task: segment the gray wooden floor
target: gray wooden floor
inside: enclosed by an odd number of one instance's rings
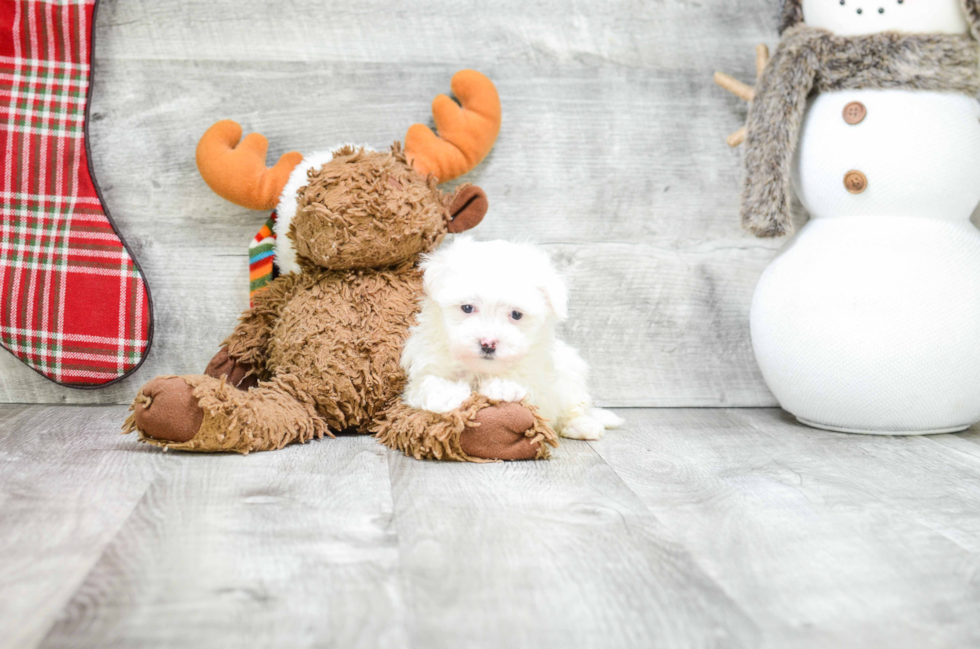
[[[600,443],[565,442],[551,462],[478,466],[419,462],[388,451],[369,438],[347,437],[250,457],[164,453],[115,434],[126,411],[120,406],[3,406],[0,414],[0,647],[22,649],[37,647],[291,647],[703,647],[960,648],[980,645],[980,431],[930,438],[871,438],[819,432],[798,426],[779,410],[623,410],[629,425]]]

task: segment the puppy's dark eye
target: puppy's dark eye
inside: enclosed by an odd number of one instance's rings
[[[467,304],[461,306],[461,308],[464,313],[469,314],[473,313],[475,308],[471,305]]]
[[[523,317],[523,313],[519,311],[515,310],[511,312],[511,317],[515,320],[519,320]]]

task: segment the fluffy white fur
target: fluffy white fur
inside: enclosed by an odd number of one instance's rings
[[[275,228],[276,235],[275,252],[275,262],[282,274],[302,271],[296,260],[296,253],[292,241],[287,235],[291,222],[295,215],[297,208],[297,191],[308,183],[308,172],[313,169],[318,169],[332,160],[334,151],[339,150],[345,146],[374,151],[372,147],[365,145],[348,144],[338,144],[331,150],[318,152],[305,156],[301,163],[293,169],[286,184],[282,190],[276,210],[277,218]]]
[[[526,398],[565,437],[594,440],[601,438],[604,429],[619,426],[623,421],[611,412],[593,407],[587,388],[588,366],[575,350],[555,337],[555,325],[567,317],[567,288],[545,252],[532,246],[501,241],[479,242],[462,235],[423,260],[424,296],[420,315],[403,352],[401,363],[409,378],[403,400],[412,407],[443,413],[458,407],[475,390],[493,399],[518,402]]]

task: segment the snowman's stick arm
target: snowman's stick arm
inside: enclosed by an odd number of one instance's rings
[[[726,139],[727,144],[732,148],[736,148],[741,145],[745,141],[747,133],[747,127],[742,127],[737,131],[729,135]]]
[[[761,77],[770,58],[770,52],[768,46],[764,44],[759,44],[756,48],[756,61],[757,79]]]
[[[722,72],[716,72],[714,76],[714,80],[716,84],[736,96],[748,102],[753,101],[755,93],[753,88],[729,75]]]
[[[747,102],[752,102],[756,96],[754,88],[723,72],[715,72],[714,81],[719,86]],[[770,50],[765,44],[759,44],[756,48],[756,62],[757,80],[761,77],[770,59]],[[743,127],[727,137],[726,141],[729,146],[735,148],[745,142],[747,129]]]

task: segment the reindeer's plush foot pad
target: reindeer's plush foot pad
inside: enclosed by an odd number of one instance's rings
[[[131,408],[133,429],[139,431],[142,438],[161,442],[184,443],[193,439],[199,431],[204,418],[204,414],[194,393],[194,388],[182,378],[174,377],[159,377],[152,380],[141,389]]]
[[[550,456],[548,446],[557,446],[556,435],[531,407],[515,403],[493,402],[484,395],[474,394],[459,409],[443,414],[413,409],[400,402],[388,409],[373,430],[384,445],[420,459],[481,462],[503,460],[523,460],[544,459]]]
[[[174,450],[205,452],[233,452],[244,453],[280,449],[289,444],[332,435],[326,422],[318,416],[314,404],[308,400],[300,400],[275,381],[264,383],[249,391],[238,390],[225,380],[206,376],[193,375],[181,377],[161,377],[150,382],[140,391],[131,407],[132,413],[123,427],[123,433],[139,432],[141,441]]]
[[[460,445],[464,452],[470,456],[487,459],[508,460],[523,460],[538,459],[543,452],[547,455],[547,447],[538,435],[528,436],[528,431],[536,431],[537,421],[534,412],[518,403],[508,402],[501,402],[476,412],[474,419],[479,426],[468,428],[460,434]]]

